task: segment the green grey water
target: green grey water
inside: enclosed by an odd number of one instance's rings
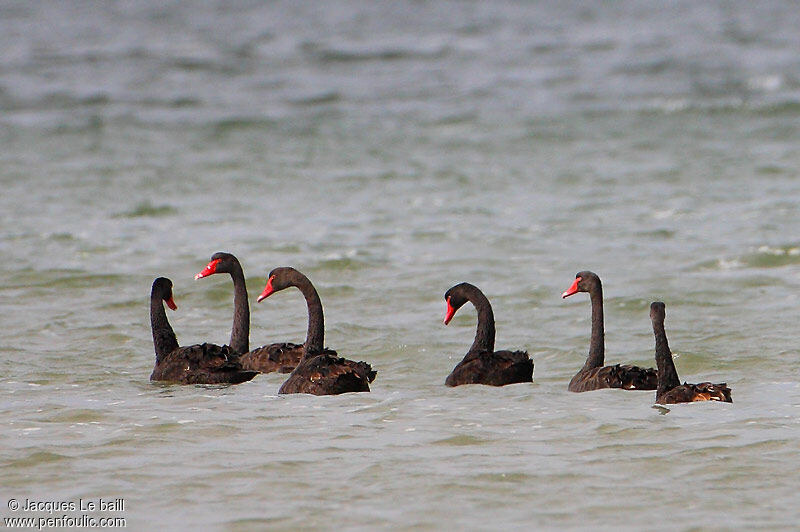
[[[131,529],[292,530],[792,530],[800,520],[796,494],[800,484],[800,350],[794,333],[800,307],[800,60],[800,12],[792,2],[505,2],[292,3],[0,3],[0,242],[5,274],[0,281],[0,517],[49,515],[12,511],[8,502],[125,499],[125,510],[91,515],[124,517]],[[232,286],[227,278],[191,279],[219,249],[238,255],[247,275],[252,311],[251,345],[304,339],[306,310],[300,293],[287,291],[255,304],[270,269],[289,264],[308,274],[320,292],[326,314],[326,344],[350,358],[368,360],[379,373],[370,393],[335,397],[277,396],[283,375],[264,375],[236,387],[178,387],[148,382],[154,358],[147,311],[150,285],[157,275],[173,279],[178,310],[168,315],[181,343],[228,341],[232,316]],[[584,293],[562,301],[560,295],[583,268],[597,272],[605,283],[606,361],[654,365],[649,303],[667,303],[667,332],[681,380],[728,382],[735,403],[653,407],[654,392],[607,391],[571,395],[565,387],[588,353],[590,307]],[[527,348],[536,362],[533,385],[444,388],[443,380],[473,340],[476,313],[468,306],[444,327],[444,290],[463,280],[481,287],[495,307],[498,348]]]

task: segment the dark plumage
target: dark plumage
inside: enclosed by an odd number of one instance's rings
[[[447,311],[444,323],[448,324],[457,310],[468,301],[474,305],[478,314],[478,323],[474,342],[464,358],[446,378],[445,385],[456,386],[466,384],[481,384],[499,386],[515,383],[532,382],[534,364],[526,351],[494,351],[495,333],[495,322],[492,309],[488,299],[477,287],[468,283],[461,283],[450,288],[445,294],[447,305]]]
[[[575,280],[569,289],[562,294],[563,299],[578,292],[588,292],[590,296],[592,313],[591,320],[591,337],[588,357],[583,367],[571,380],[568,387],[569,391],[582,392],[605,388],[618,388],[628,390],[653,390],[657,388],[658,378],[656,370],[652,368],[643,368],[631,365],[624,365],[604,366],[604,328],[602,284],[598,276],[590,271],[582,271],[577,274]]]
[[[658,368],[659,379],[656,394],[656,404],[671,404],[702,401],[713,401],[732,402],[731,391],[725,383],[715,384],[708,382],[704,382],[697,384],[680,383],[668,343],[664,327],[665,313],[665,304],[661,302],[652,302],[650,310],[650,315],[655,338],[655,356]]]
[[[279,393],[287,394],[292,393],[305,393],[317,395],[333,395],[350,392],[370,392],[369,384],[374,380],[376,373],[367,362],[355,362],[341,357],[334,351],[325,348],[323,353],[302,360],[301,362],[279,389]]]
[[[618,388],[628,390],[651,390],[655,387],[654,383],[657,379],[656,371],[652,368],[642,368],[637,366],[616,364],[612,366],[595,367],[587,370],[583,369],[572,378],[569,384],[569,391],[582,392],[605,388]]]
[[[154,381],[162,381],[185,384],[213,384],[228,383],[235,384],[251,380],[258,372],[243,369],[230,347],[205,343],[182,347],[179,347],[175,334],[169,323],[163,305],[164,301],[173,310],[177,309],[172,296],[172,283],[168,278],[158,277],[152,285],[150,307],[151,323],[156,359],[155,366],[150,378]]]
[[[263,373],[275,372],[282,373],[291,373],[302,359],[303,349],[303,344],[285,343],[274,343],[254,349],[242,355],[240,360],[244,368],[256,370]]]
[[[303,358],[279,390],[280,394],[305,393],[317,395],[332,395],[350,392],[370,392],[369,384],[375,379],[376,373],[366,362],[355,362],[338,356],[336,352],[324,347],[324,319],[321,301],[316,290],[310,280],[299,271],[288,267],[280,267],[270,272],[265,289],[258,298],[259,302],[276,292],[292,286],[297,287],[306,299],[308,311],[308,328],[306,341],[303,347]]]
[[[289,373],[295,368],[302,358],[303,352],[303,345],[285,342],[270,344],[250,350],[249,345],[250,312],[245,278],[240,262],[233,254],[222,252],[218,252],[212,255],[211,260],[203,270],[196,275],[195,280],[217,273],[229,273],[232,279],[234,287],[234,315],[230,343],[232,350],[240,355],[240,362],[245,369],[255,370],[264,373],[276,372]]]

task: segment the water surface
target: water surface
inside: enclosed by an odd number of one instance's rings
[[[128,528],[240,530],[579,530],[793,529],[797,526],[799,351],[794,333],[800,301],[800,179],[800,9],[778,2],[600,2],[428,2],[315,4],[234,2],[0,4],[0,202],[3,334],[0,338],[0,517],[19,516],[7,508],[8,499],[69,500],[123,497]],[[228,341],[233,287],[225,277],[191,280],[217,250],[229,250],[242,260],[253,300],[274,266],[291,265],[310,275],[324,300],[328,345],[379,370],[372,393],[335,397],[277,396],[282,375],[264,375],[236,387],[166,386],[148,382],[154,359],[147,315],[150,284],[157,275],[172,278],[179,310],[168,315],[182,343]],[[607,362],[654,364],[648,305],[656,299],[667,304],[667,332],[681,379],[727,381],[736,402],[653,408],[653,392],[569,394],[565,387],[589,348],[589,303],[586,295],[559,297],[583,268],[597,272],[605,283]],[[535,383],[498,389],[476,386],[447,389],[442,382],[473,340],[476,313],[468,306],[444,327],[444,290],[463,280],[480,286],[492,302],[497,320],[497,348],[526,348],[535,359]],[[251,345],[303,339],[307,322],[301,294],[288,290],[252,307]]]

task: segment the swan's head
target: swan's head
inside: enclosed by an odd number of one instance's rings
[[[465,287],[469,285],[466,282],[452,287],[446,291],[444,298],[447,304],[446,315],[444,319],[444,324],[447,326],[459,308],[461,308],[469,299],[463,294]]]
[[[256,302],[260,302],[274,293],[289,287],[291,286],[295,286],[297,277],[301,275],[298,271],[290,267],[280,267],[274,269],[269,273],[267,282],[265,288],[259,296]]]
[[[594,272],[588,271],[582,271],[577,273],[574,282],[566,291],[562,293],[562,298],[565,298],[579,292],[591,292],[596,288],[601,286],[601,282],[598,276]]]
[[[172,290],[173,284],[170,279],[163,277],[159,277],[154,280],[151,292],[151,297],[156,297],[159,299],[164,301],[170,309],[177,310],[177,306],[174,302]]]
[[[653,323],[663,323],[665,319],[665,305],[663,302],[657,301],[650,304],[650,318]]]
[[[203,270],[195,275],[195,280],[217,273],[232,273],[237,266],[240,267],[238,259],[232,254],[224,252],[217,252],[212,256],[210,261]]]

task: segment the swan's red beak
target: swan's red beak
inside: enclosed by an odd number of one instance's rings
[[[200,272],[195,275],[194,279],[196,280],[210,275],[216,273],[216,269],[218,265],[221,261],[221,259],[216,259],[209,262],[205,268]]]
[[[578,285],[582,278],[577,276],[575,280],[568,290],[562,293],[562,298],[565,298],[574,294],[578,292]]]
[[[446,315],[444,319],[444,323],[445,325],[449,324],[449,323],[453,317],[456,311],[452,306],[450,302],[450,298],[448,296],[447,301],[447,306]]]
[[[257,302],[260,302],[274,293],[274,290],[272,284],[274,277],[270,277],[264,289],[257,299]]]
[[[166,303],[168,307],[172,310],[177,310],[177,305],[176,305],[172,296],[169,297],[169,298],[165,300]]]

